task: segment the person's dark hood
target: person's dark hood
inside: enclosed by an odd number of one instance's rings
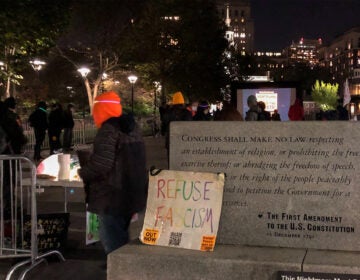
[[[136,123],[134,118],[132,114],[123,114],[119,117],[116,117],[110,118],[107,122],[111,123],[119,127],[122,132],[127,134],[131,132],[135,129]]]

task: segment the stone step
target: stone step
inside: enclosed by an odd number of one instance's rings
[[[155,279],[159,280],[166,279],[178,280],[187,279],[195,280],[199,279],[214,280],[225,279],[276,280],[278,271],[305,271],[335,273],[360,274],[360,256],[358,252],[329,251],[268,247],[252,247],[236,245],[216,245],[214,252],[203,252],[199,251],[147,245],[142,244],[138,241],[134,241],[108,255],[108,279],[116,280],[125,279],[129,280],[136,279]]]

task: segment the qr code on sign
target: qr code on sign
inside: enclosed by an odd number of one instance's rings
[[[170,233],[169,246],[179,246],[181,242],[182,233],[180,232],[172,232]]]

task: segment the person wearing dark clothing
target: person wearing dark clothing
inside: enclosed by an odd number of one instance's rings
[[[159,107],[159,113],[161,124],[160,131],[162,136],[165,136],[166,134],[166,126],[165,122],[164,117],[169,108],[168,104],[164,103]]]
[[[202,101],[198,104],[197,109],[197,110],[194,116],[193,115],[193,120],[196,121],[207,121],[211,120],[211,116],[209,110],[209,106],[208,102],[204,101]]]
[[[281,117],[279,113],[278,114],[278,110],[275,109],[271,117],[271,120],[274,121],[281,121]]]
[[[258,121],[258,116],[261,109],[259,108],[258,104],[257,99],[254,95],[250,95],[247,99],[247,103],[249,108],[246,114],[245,120],[248,121]]]
[[[169,147],[170,127],[170,123],[174,121],[190,121],[193,119],[190,111],[186,109],[185,104],[184,98],[181,92],[176,92],[173,96],[172,104],[164,114],[165,136],[165,145],[169,156]]]
[[[337,107],[337,119],[342,121],[347,120],[349,120],[349,113],[347,109],[343,106],[340,103]]]
[[[7,147],[3,153],[6,154],[22,154],[22,149],[27,142],[27,139],[23,131],[21,120],[15,109],[16,105],[15,99],[12,97],[8,97],[4,102],[3,114],[1,117],[1,125],[7,136]]]
[[[271,120],[271,116],[270,112],[266,111],[266,105],[263,101],[259,101],[258,104],[259,109],[260,107],[260,111],[258,115],[258,121],[269,121]]]
[[[106,253],[107,254],[127,243],[129,238],[128,229],[132,215],[140,211],[145,207],[148,178],[147,176],[146,163],[145,145],[138,127],[132,115],[122,114],[122,109],[119,96],[114,92],[107,92],[97,96],[93,111],[93,117],[96,125],[99,129],[94,140],[93,151],[87,163],[78,172],[83,181],[87,186],[86,196],[88,201],[87,210],[98,215],[99,219],[99,229],[100,239]]]
[[[68,104],[67,108],[64,112],[64,123],[63,142],[63,147],[64,151],[68,151],[71,149],[73,132],[74,125],[73,112],[74,107],[72,103]]]
[[[6,144],[1,154],[10,155],[19,155],[22,153],[22,149],[26,143],[27,139],[23,132],[23,130],[20,118],[16,112],[16,103],[14,97],[10,97],[5,100],[1,109],[1,125],[5,138]],[[3,179],[2,177],[3,199],[3,207],[4,219],[9,219],[11,216],[11,201],[15,199],[15,197],[10,187],[16,183],[11,181],[16,179],[14,172],[16,167],[6,160],[3,164],[2,169]]]
[[[243,116],[242,118],[241,114],[235,107],[232,103],[228,102],[224,102],[222,109],[217,111],[214,117],[214,121],[243,121]]]
[[[55,103],[54,105],[53,103],[48,119],[48,132],[50,151],[50,155],[54,154],[56,152],[61,149],[61,144],[60,140],[61,132],[63,128],[64,124],[64,119],[62,107],[59,103]]]
[[[45,139],[46,133],[47,128],[48,130],[48,124],[47,107],[46,102],[42,101],[40,101],[37,105],[37,107],[35,111],[33,111],[29,117],[29,125],[33,128],[35,137],[34,154],[34,161],[38,161],[42,159],[41,154],[41,147]]]

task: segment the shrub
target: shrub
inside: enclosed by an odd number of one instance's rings
[[[335,110],[337,106],[337,102],[338,96],[337,94],[339,85],[337,83],[335,84],[326,83],[322,81],[320,82],[317,80],[312,88],[312,96],[313,100],[317,103],[322,111],[328,111]]]

